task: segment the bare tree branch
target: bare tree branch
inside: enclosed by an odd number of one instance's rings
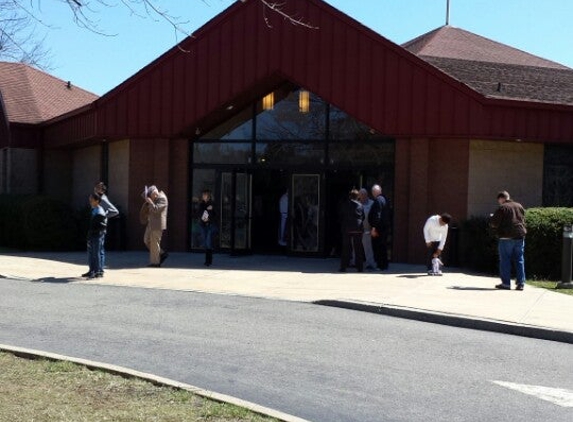
[[[7,59],[26,62],[44,68],[42,61],[47,57],[47,51],[42,48],[43,40],[37,41],[36,27],[54,28],[42,19],[41,5],[46,2],[42,0],[0,0],[0,59]],[[107,8],[121,7],[129,11],[131,15],[143,19],[149,18],[155,21],[163,21],[172,27],[178,44],[180,36],[192,36],[184,27],[190,21],[184,21],[170,13],[159,5],[160,0],[55,0],[62,4],[67,5],[71,13],[71,19],[77,26],[103,36],[113,36],[117,34],[110,33],[101,24],[97,17],[100,12]],[[300,16],[293,15],[286,11],[286,0],[280,2],[273,0],[234,0],[243,2],[252,1],[258,1],[264,8],[263,18],[268,27],[272,27],[267,12],[276,14],[296,26],[300,26],[311,29],[318,29]],[[209,0],[201,0],[204,4],[209,5]],[[183,1],[198,1],[196,0],[179,0]]]
[[[302,26],[311,29],[318,29],[318,27],[312,25],[308,22],[303,21],[302,18],[298,18],[287,13],[283,11],[285,3],[279,3],[273,2],[266,0],[259,0],[265,7],[273,12],[278,14],[292,24],[296,26]],[[269,22],[268,17],[264,16],[267,26],[272,27]]]

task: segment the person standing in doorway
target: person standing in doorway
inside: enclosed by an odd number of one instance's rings
[[[279,200],[279,209],[280,217],[279,230],[278,243],[281,248],[286,249],[287,243],[287,230],[288,208],[288,191],[285,191]]]
[[[106,195],[107,189],[106,185],[102,181],[95,183],[94,189],[94,193],[98,194],[101,198],[100,205],[104,211],[105,215],[108,220],[115,217],[119,215],[118,209],[114,206]],[[105,237],[101,247],[100,253],[101,255],[101,274],[98,275],[102,278],[105,270]]]
[[[489,223],[496,233],[498,240],[499,266],[500,276],[502,283],[495,286],[498,289],[510,290],[511,286],[511,275],[512,263],[515,267],[516,273],[516,290],[523,290],[525,282],[525,270],[524,257],[525,237],[527,232],[525,221],[525,210],[521,204],[510,199],[510,194],[506,191],[500,191],[497,196],[499,207],[492,216]]]
[[[372,187],[371,191],[373,199],[373,203],[370,209],[368,221],[371,227],[371,234],[373,254],[379,270],[383,271],[388,269],[389,265],[388,260],[387,242],[390,226],[390,222],[388,204],[386,199],[382,193],[382,188],[377,184]]]
[[[202,233],[205,252],[205,259],[204,266],[211,266],[213,261],[213,235],[216,229],[215,220],[216,213],[213,203],[211,191],[206,189],[201,192],[201,201],[199,205],[198,216],[199,214],[199,222]]]
[[[145,189],[144,194],[144,202],[140,211],[140,221],[146,224],[146,228],[144,236],[144,242],[150,253],[150,262],[147,267],[160,267],[163,262],[167,259],[168,255],[161,247],[161,241],[164,231],[167,227],[167,220],[168,200],[166,195],[163,191],[159,191],[157,187],[153,185]]]
[[[362,204],[358,201],[359,197],[359,192],[355,189],[350,191],[348,200],[342,203],[340,211],[340,219],[342,234],[342,243],[340,272],[346,272],[346,268],[349,266],[352,250],[354,251],[355,261],[355,265],[359,273],[363,271],[364,252],[362,244],[364,213]]]
[[[365,260],[364,265],[367,270],[374,270],[377,266],[375,259],[374,261],[374,256],[372,247],[371,228],[370,224],[368,222],[368,216],[371,208],[374,202],[369,196],[367,189],[362,188],[359,192],[359,199],[363,207],[365,216],[364,221],[364,228],[362,240],[365,256]]]
[[[427,249],[427,267],[428,275],[441,275],[441,271],[434,271],[433,264],[433,259],[440,259],[440,256],[445,246],[448,234],[449,224],[452,218],[450,214],[446,213],[442,213],[441,215],[434,215],[428,218],[423,228],[423,233]]]

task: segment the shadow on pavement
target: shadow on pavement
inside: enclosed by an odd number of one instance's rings
[[[471,291],[489,291],[498,290],[494,288],[496,287],[488,288],[479,287],[463,286],[450,286],[452,287],[448,287],[448,289],[458,290]]]
[[[45,277],[41,278],[32,280],[32,282],[47,283],[60,284],[64,284],[72,282],[76,282],[81,280],[80,278],[60,277],[59,278],[55,277]]]

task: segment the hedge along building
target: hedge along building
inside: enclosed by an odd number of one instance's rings
[[[43,190],[52,192],[57,184],[78,207],[95,179],[107,180],[113,197],[127,215],[128,248],[141,248],[143,230],[138,221],[142,187],[153,182],[167,193],[170,200],[167,246],[176,251],[198,246],[197,229],[191,218],[202,188],[213,190],[220,219],[220,247],[236,252],[268,252],[277,247],[280,196],[288,190],[290,223],[288,250],[292,253],[328,255],[337,241],[337,204],[351,188],[380,183],[393,206],[392,258],[396,261],[419,262],[423,255],[422,225],[429,214],[446,210],[459,219],[491,212],[496,192],[504,187],[528,207],[543,205],[573,205],[572,196],[562,196],[573,180],[573,70],[447,25],[399,47],[320,0],[289,0],[283,10],[291,16],[301,16],[315,29],[295,25],[264,9],[259,2],[246,0],[233,5],[194,34],[101,98],[41,125]]]

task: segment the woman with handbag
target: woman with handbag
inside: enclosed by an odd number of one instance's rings
[[[212,199],[212,195],[210,190],[206,189],[202,191],[201,200],[199,204],[199,210],[198,214],[199,218],[199,222],[202,232],[205,251],[205,259],[204,266],[211,266],[213,258],[213,235],[216,230],[215,219],[216,215]]]

